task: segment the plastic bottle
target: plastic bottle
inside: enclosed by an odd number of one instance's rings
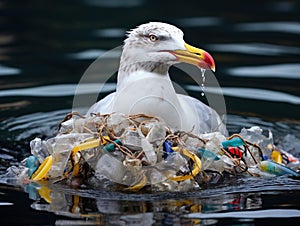
[[[271,157],[271,150],[267,147],[273,146],[274,141],[273,140],[273,135],[271,131],[269,129],[268,134],[269,132],[268,137],[263,134],[263,130],[258,126],[254,126],[248,129],[243,128],[240,133],[241,136],[246,140],[252,143],[259,145],[261,149],[263,155],[264,160],[266,158],[270,159]],[[261,157],[255,148],[251,149],[251,150],[254,156],[258,159]]]
[[[164,139],[166,135],[166,131],[165,126],[163,123],[159,122],[155,122],[148,125],[151,127],[146,137],[147,140],[151,143],[156,142],[156,144],[157,144],[161,143]]]
[[[49,154],[49,153],[43,141],[39,138],[35,138],[34,140],[30,141],[31,154],[37,157],[39,161],[39,163],[42,163],[44,160]]]
[[[62,133],[69,133],[75,128],[73,127],[74,119],[72,118],[68,120],[62,123],[61,122],[61,126],[59,132]]]
[[[184,173],[190,173],[190,170],[188,166],[187,161],[182,155],[177,152],[175,152],[173,153],[167,157],[165,161],[166,161],[168,165],[175,169],[177,171],[182,171]]]
[[[202,162],[202,166],[204,170],[209,169],[215,170],[214,167],[212,167],[213,162],[220,160],[220,158],[213,152],[202,148],[198,148],[197,155],[198,156],[199,156]]]
[[[196,152],[198,148],[203,148],[205,146],[204,142],[199,139],[195,137],[192,137],[187,134],[181,137],[181,141],[183,141],[185,145],[185,148],[191,151]]]
[[[293,170],[281,164],[279,164],[275,162],[267,160],[263,161],[262,161],[260,165],[260,169],[265,172],[267,172],[278,176],[285,175],[289,175],[293,176],[300,177],[300,174]]]
[[[157,160],[157,156],[155,150],[154,152],[153,146],[147,139],[143,138],[141,140],[141,145],[146,157],[148,163],[150,163],[152,165],[156,164]]]
[[[112,129],[116,135],[117,136],[121,136],[121,135],[124,131],[124,129],[129,127],[129,121],[125,115],[126,114],[118,113],[112,113],[107,120],[107,123],[108,127]]]
[[[96,177],[100,178],[103,176],[112,181],[119,183],[123,183],[123,178],[125,174],[126,171],[124,165],[123,167],[123,163],[116,158],[114,157],[110,154],[104,154],[99,160],[96,166],[95,175]]]
[[[224,163],[223,165],[224,169],[228,171],[230,173],[232,173],[233,170],[235,165],[231,160],[230,158],[225,155],[222,155],[220,159]]]
[[[73,133],[69,134],[63,134],[47,140],[46,145],[48,149],[48,150],[52,155],[53,160],[52,161],[52,165],[48,175],[50,175],[55,178],[55,177],[59,177],[63,175],[63,174],[71,153],[74,147],[75,146],[88,140],[93,138],[94,137],[90,134],[86,133]]]
[[[204,149],[209,150],[215,153],[219,153],[220,147],[221,142],[226,141],[226,137],[222,134],[219,132],[213,132],[215,133],[201,134],[201,138],[202,138],[208,141],[206,143]]]
[[[138,129],[133,128],[129,127],[131,128],[126,129],[126,131],[124,132],[120,138],[121,141],[123,145],[124,145],[132,150],[138,151],[142,150],[141,139],[141,138],[137,130]]]

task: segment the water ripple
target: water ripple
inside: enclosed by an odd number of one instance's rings
[[[251,32],[278,32],[296,34],[300,34],[300,23],[295,21],[279,21],[277,22],[268,22],[248,23],[241,23],[234,26],[235,27],[237,31],[244,32],[242,31]]]
[[[122,28],[107,28],[105,29],[100,29],[93,32],[94,35],[98,37],[107,38],[119,38],[123,37],[126,31],[126,29]]]
[[[9,67],[0,65],[0,76],[15,75],[16,75],[21,73],[21,70],[17,68]]]
[[[0,130],[2,134],[6,133],[7,138],[16,141],[30,141],[30,137],[31,138],[35,136],[41,137],[39,136],[45,136],[50,137],[54,135],[59,123],[65,116],[65,115],[71,111],[70,109],[65,109],[51,112],[40,112],[26,115],[15,118],[11,118],[1,122],[0,125]]]
[[[90,49],[75,53],[67,54],[68,58],[80,60],[90,60],[100,58],[98,57],[105,58],[119,58],[121,54],[121,52],[117,51],[109,51],[101,49]]]
[[[294,209],[269,209],[267,210],[261,210],[243,211],[235,212],[215,213],[191,213],[187,215],[186,216],[186,217],[195,218],[207,219],[207,218],[211,219],[212,218],[216,219],[217,218],[245,218],[249,219],[266,218],[283,218],[300,217],[300,210]]]
[[[268,101],[277,102],[283,102],[295,104],[300,104],[300,97],[282,92],[269,90],[254,88],[231,87],[230,87],[222,87],[222,91],[223,95],[228,96],[230,96],[239,98],[252,99]],[[207,93],[220,94],[220,89],[213,87],[206,87],[205,89]],[[188,85],[186,86],[185,86],[187,90],[201,92],[201,90],[199,86],[193,85]]]
[[[290,63],[288,64],[264,65],[262,66],[247,66],[231,68],[227,70],[228,73],[233,76],[246,77],[257,77],[261,78],[266,77],[274,78],[295,79],[300,79],[300,64],[294,63]]]
[[[300,48],[298,47],[286,46],[270,44],[262,43],[239,43],[237,44],[233,43],[229,44],[225,43],[227,44],[214,44],[208,45],[209,49],[219,52],[229,52],[236,53],[251,54],[255,55],[274,56],[278,56],[282,54],[300,54]]]
[[[116,84],[114,83],[105,83],[105,85],[101,83],[93,83],[85,84],[87,83],[84,84],[80,84],[80,89],[78,89],[78,84],[62,84],[43,86],[27,88],[15,89],[4,90],[0,91],[0,97],[13,96],[24,96],[47,97],[58,97],[78,95],[87,94],[98,93],[103,92],[103,93],[115,91]],[[101,86],[102,88],[103,89],[99,90]]]
[[[300,104],[300,97],[282,92],[269,90],[253,88],[240,88],[228,87],[224,87],[223,89],[222,87],[223,94],[226,96],[230,96],[248,99],[252,99],[268,101],[277,102],[283,102],[295,104]],[[208,88],[207,91],[213,92],[215,90]]]
[[[222,19],[217,17],[193,17],[189,18],[183,18],[175,20],[174,22],[181,25],[181,26],[188,27],[193,27],[210,26],[220,26],[218,25],[222,24]]]
[[[109,0],[111,1],[103,0],[83,0],[87,3],[86,4],[99,7],[115,8],[116,7],[135,7],[143,5],[146,2],[143,0],[125,0],[127,1],[119,0]]]
[[[280,2],[272,2],[268,5],[267,9],[272,10],[270,11],[281,12],[285,12],[287,13],[292,12],[297,10],[297,4],[294,2],[282,1],[278,1]]]

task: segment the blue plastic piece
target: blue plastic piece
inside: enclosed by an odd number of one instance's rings
[[[37,169],[39,165],[39,162],[37,157],[32,155],[33,156],[29,156],[26,161],[26,166],[28,169],[28,176],[31,177],[31,176]]]
[[[39,187],[40,186],[34,183],[28,183],[30,184],[25,184],[24,187],[25,192],[29,194],[29,198],[32,200],[39,200],[40,198],[40,197],[37,190],[38,190]]]
[[[109,152],[113,152],[115,149],[115,144],[111,143],[109,143],[105,145],[102,149],[104,151]],[[116,139],[118,140],[113,141],[116,143],[120,145],[122,144],[120,140]]]
[[[232,147],[236,147],[244,145],[244,143],[242,139],[238,138],[232,138],[234,139],[223,141],[222,144],[223,148],[225,149],[230,146]]]
[[[268,159],[269,158],[265,155],[262,155],[262,159],[263,161]]]
[[[203,158],[209,159],[218,160],[221,159],[213,152],[205,149],[199,148],[198,147],[198,151],[197,156],[199,152],[200,157],[199,155],[199,157],[202,159]]]
[[[172,145],[170,141],[166,140],[163,145],[164,145],[164,152],[165,150],[163,158],[166,159],[170,154],[174,152],[173,148],[172,150]]]
[[[300,177],[300,174],[293,170],[283,165],[272,161],[266,160],[264,161],[262,161],[260,165],[261,170],[278,176],[285,175],[289,175],[293,176]]]

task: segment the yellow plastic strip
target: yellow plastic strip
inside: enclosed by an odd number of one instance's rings
[[[39,167],[37,170],[31,177],[32,180],[37,181],[43,179],[46,175],[50,169],[52,164],[53,159],[52,155],[51,155],[47,157],[44,161]]]
[[[147,181],[147,178],[144,174],[143,177],[141,181],[137,184],[127,188],[125,190],[133,191],[137,191],[144,187],[146,185]]]
[[[91,148],[98,147],[100,143],[100,140],[98,139],[93,139],[91,140],[90,140],[86,142],[80,144],[74,147],[72,151],[73,152],[73,156],[74,155],[78,152],[82,150],[85,150]]]
[[[47,202],[50,203],[52,203],[51,192],[51,191],[48,187],[44,186],[42,187],[38,190],[39,195]]]
[[[78,145],[73,148],[72,153],[72,158],[75,164],[73,170],[73,176],[78,176],[80,167],[78,163],[75,163],[75,155],[80,151],[96,147],[98,147],[100,143],[100,139],[92,139],[90,140],[85,142]]]
[[[274,161],[280,164],[282,164],[282,156],[280,152],[275,150],[273,150],[271,156],[273,160]]]
[[[77,212],[79,208],[79,203],[80,199],[78,195],[74,195],[73,198],[73,203],[71,211],[71,213],[77,213]]]
[[[103,136],[102,139],[102,145],[105,145],[107,142],[107,140],[110,140],[109,136]]]
[[[74,177],[78,176],[80,169],[80,167],[78,163],[74,165],[73,172],[73,176],[76,176]]]
[[[189,150],[183,149],[182,148],[182,153],[193,160],[194,162],[194,167],[191,173],[186,175],[180,176],[175,176],[169,179],[176,181],[181,181],[193,178],[194,177],[200,172],[202,167],[202,163],[200,159],[193,153],[188,151]],[[171,148],[176,151],[177,151],[181,150],[177,147],[176,147]]]

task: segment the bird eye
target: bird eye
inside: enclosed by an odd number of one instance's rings
[[[155,42],[159,39],[158,38],[156,35],[150,34],[149,37],[150,41]]]

